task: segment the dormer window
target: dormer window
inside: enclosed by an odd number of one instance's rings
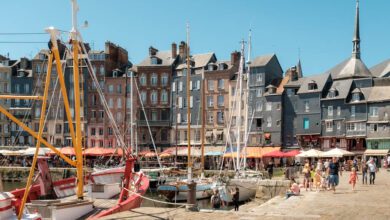
[[[208,71],[213,71],[214,69],[214,65],[215,64],[211,63],[209,64],[208,65]]]
[[[328,98],[336,98],[334,97],[338,96],[338,92],[335,88],[331,88],[329,91],[328,96]]]
[[[355,102],[359,102],[360,100],[360,93],[353,93],[352,96],[352,101]]]
[[[118,71],[114,70],[116,71],[113,71],[113,77],[115,77],[115,79],[118,75]]]
[[[156,57],[152,57],[151,60],[151,64],[155,65],[158,64],[158,59]]]
[[[315,81],[311,81],[308,85],[308,90],[312,91],[313,90],[317,90],[318,88],[317,83]]]
[[[224,70],[225,68],[225,64],[224,63],[220,63],[218,66],[218,70]]]

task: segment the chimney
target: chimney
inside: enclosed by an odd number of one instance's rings
[[[172,54],[171,55],[173,59],[176,58],[177,54],[177,45],[174,41],[171,46],[171,52]]]
[[[149,46],[149,56],[152,57],[150,56],[155,56],[158,51],[157,49],[151,46],[150,48]]]
[[[182,40],[179,46],[179,54],[182,59],[185,59],[186,57],[187,52],[186,43],[183,41]]]
[[[237,65],[239,64],[240,56],[240,52],[236,51],[235,51],[231,53],[231,64],[233,65]]]

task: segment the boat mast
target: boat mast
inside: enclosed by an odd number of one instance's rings
[[[134,75],[133,71],[131,71],[130,82],[130,110],[131,108],[130,117],[130,129],[131,135],[130,139],[131,143],[130,142],[131,147],[135,153],[135,155],[138,155],[138,150],[136,146],[135,148],[134,142],[135,144],[134,139],[133,122],[133,112],[134,108],[133,103],[133,85]]]
[[[204,178],[204,174],[205,160],[204,156],[205,132],[205,91],[205,75],[203,70],[202,74],[201,85],[201,113],[200,111],[201,117],[201,177]]]
[[[236,167],[237,171],[236,175],[239,175],[240,169],[240,154],[241,148],[240,150],[241,132],[241,118],[242,98],[242,81],[244,69],[244,40],[242,40],[241,45],[241,53],[239,69],[238,74],[239,85],[239,89],[238,98],[239,96],[238,103],[239,101],[238,110],[238,123],[237,130],[238,128],[237,135],[237,159],[236,163],[237,163]]]
[[[70,33],[72,42],[73,50],[73,75],[74,97],[75,103],[74,101],[75,112],[74,116],[75,118],[76,132],[75,139],[76,143],[75,148],[76,159],[77,179],[77,195],[78,199],[83,199],[83,189],[84,185],[83,182],[83,168],[82,145],[81,120],[80,112],[81,114],[80,107],[80,85],[79,78],[80,80],[79,69],[79,43],[78,38],[77,19],[77,15],[78,7],[77,0],[72,0],[72,28]]]
[[[244,159],[243,166],[245,170],[247,163],[247,145],[249,136],[248,131],[249,133],[248,123],[249,105],[248,101],[249,101],[250,90],[249,89],[249,84],[250,66],[251,48],[251,30],[249,30],[248,45],[248,59],[247,64],[248,64],[247,68],[246,81],[246,102],[247,100],[245,111],[245,133],[244,138],[245,136],[244,143]]]
[[[187,49],[186,55],[187,55],[186,59],[187,67],[187,76],[186,81],[187,79],[186,85],[187,105],[187,135],[188,145],[187,143],[188,151],[188,161],[187,165],[188,169],[188,181],[191,181],[192,177],[192,170],[191,151],[191,133],[190,135],[191,129],[191,122],[190,103],[190,78],[191,74],[190,63],[190,58],[189,39],[189,25],[187,22],[187,29],[186,27],[187,33],[187,46],[186,51]]]

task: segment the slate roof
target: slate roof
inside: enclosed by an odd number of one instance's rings
[[[206,66],[214,56],[215,56],[213,52],[209,52],[211,53],[200,54],[196,54],[192,55],[191,59],[195,64],[195,65],[191,67],[196,69],[198,68],[202,68]],[[183,64],[178,65],[176,69],[183,69],[187,67],[186,63],[181,63]]]
[[[350,57],[337,65],[331,69],[325,72],[330,73],[331,73],[332,77],[332,79],[336,80],[340,79],[357,78],[363,78],[372,77],[372,73],[370,71],[362,61],[361,59],[353,57]]]
[[[325,98],[321,99],[324,100],[329,100],[342,99],[346,99],[348,96],[350,89],[352,85],[353,81],[352,79],[345,79],[347,80],[337,81],[333,81],[331,88],[333,88],[337,90],[338,91],[338,95],[333,98],[329,98],[328,96],[329,92],[327,93]]]
[[[390,72],[390,59],[388,59],[376,65],[369,69],[374,77],[383,77],[389,74]]]
[[[264,55],[256,57],[253,61],[252,60],[250,66],[253,67],[265,66],[266,65],[270,62],[272,58],[276,56],[275,54],[267,54],[269,55]]]
[[[374,86],[376,87],[372,87],[367,101],[370,102],[381,102],[390,101],[390,86]]]
[[[324,74],[320,74],[306,77],[302,78],[301,79],[300,85],[301,85],[298,91],[297,90],[297,94],[311,93],[316,92],[320,92],[323,90],[326,83],[329,77],[329,73],[322,73]],[[317,89],[313,90],[309,90],[309,86],[308,88],[309,83],[313,82],[314,81],[317,85]]]
[[[140,63],[136,66],[169,66],[173,64],[176,58],[177,57],[173,58],[172,59],[172,55],[171,51],[158,51],[154,57],[161,59],[162,63],[160,64],[153,64],[152,65],[150,56],[148,56]]]

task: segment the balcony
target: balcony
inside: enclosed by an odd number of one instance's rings
[[[149,121],[149,126],[154,127],[169,126],[171,125],[169,120],[154,120],[156,121],[149,120],[148,123]],[[140,120],[136,123],[140,126],[147,126],[147,124],[146,120]]]

